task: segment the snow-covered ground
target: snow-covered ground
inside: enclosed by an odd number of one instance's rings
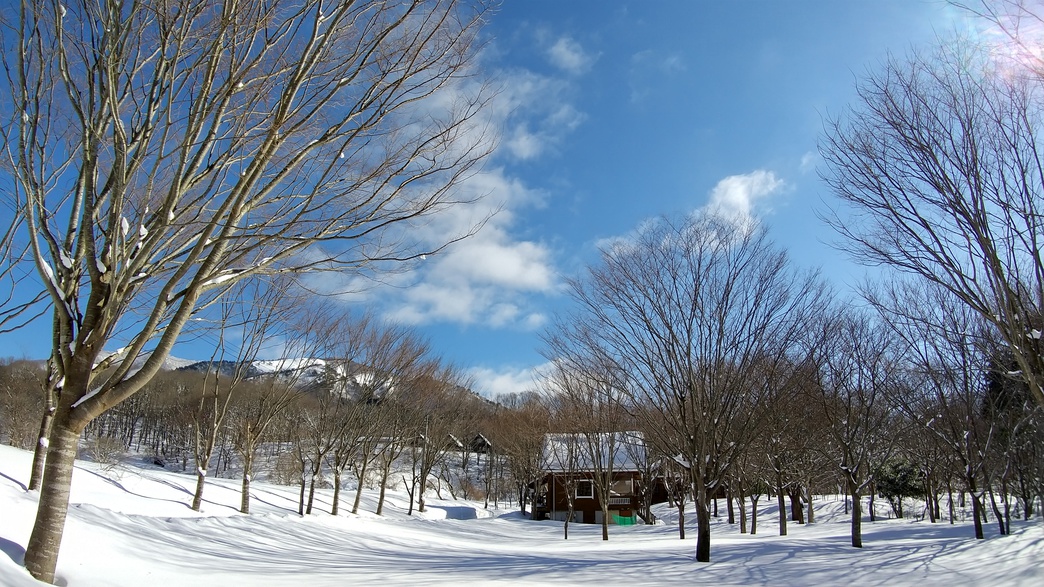
[[[610,541],[601,541],[599,526],[570,525],[570,539],[563,542],[561,522],[531,522],[512,512],[489,512],[479,503],[430,499],[428,513],[405,516],[405,495],[392,492],[387,515],[328,515],[331,491],[323,491],[317,500],[320,514],[297,516],[297,488],[254,483],[251,516],[237,514],[238,482],[224,479],[209,479],[202,514],[190,511],[194,476],[126,465],[108,468],[92,463],[80,463],[75,473],[71,507],[58,567],[58,583],[71,586],[182,586],[381,585],[665,585],[686,583],[708,585],[947,585],[1041,585],[1044,580],[1044,524],[1040,519],[1014,524],[1013,536],[1000,537],[992,524],[986,541],[974,541],[970,521],[953,525],[910,520],[864,522],[864,549],[851,549],[843,503],[832,498],[816,500],[817,522],[806,526],[789,525],[789,537],[776,537],[775,508],[762,499],[758,536],[742,535],[722,518],[714,522],[711,564],[694,562],[695,527],[682,542],[667,508],[661,511],[668,524],[610,528]],[[35,513],[36,494],[25,492],[31,454],[0,445],[0,586],[15,587],[38,585],[20,565]],[[375,494],[366,492],[362,506],[368,513],[375,509]],[[355,491],[344,492],[348,510]]]

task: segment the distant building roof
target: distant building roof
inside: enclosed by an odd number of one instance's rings
[[[646,461],[646,447],[643,434],[637,431],[625,431],[608,433],[564,433],[548,434],[544,436],[541,454],[542,466],[547,472],[578,471],[589,471],[594,469],[596,463],[602,463],[601,468],[607,468],[611,456],[613,471],[641,471],[639,464]]]

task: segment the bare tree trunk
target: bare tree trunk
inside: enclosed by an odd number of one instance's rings
[[[313,471],[310,478],[309,483],[309,487],[307,503],[305,514],[311,514],[313,509],[314,499],[316,486],[318,475],[315,471]]]
[[[609,523],[609,513],[608,506],[605,502],[601,504],[602,518],[602,541],[609,541],[609,533],[608,529]]]
[[[751,497],[752,506],[751,511],[752,511],[751,518],[751,526],[750,535],[756,535],[757,527],[758,502],[760,498],[760,494],[753,494],[749,497]]]
[[[804,510],[801,498],[801,489],[799,485],[788,492],[791,508],[791,520],[796,522],[800,525],[805,523],[804,516]]]
[[[353,514],[357,514],[360,506],[361,498],[366,471],[370,460],[364,458],[362,465],[358,470],[358,483],[351,513]]]
[[[1007,535],[1004,517],[997,504],[994,492],[993,491],[991,486],[988,490],[991,508],[993,509],[994,514],[999,526],[1000,535]]]
[[[246,514],[250,514],[250,488],[252,471],[254,458],[253,451],[248,450],[243,453],[244,462],[243,467],[240,512]]]
[[[748,530],[745,497],[742,487],[739,488],[737,499],[739,512],[740,530],[741,534],[746,534]]]
[[[205,464],[197,464],[196,475],[196,484],[191,509],[198,512],[200,511],[206,479],[206,473]]]
[[[385,501],[386,491],[386,487],[384,483],[381,483],[379,493],[379,498],[377,507],[375,513],[379,516],[383,516],[383,509]]]
[[[706,492],[706,488],[701,488],[699,492],[703,495],[698,499],[696,511],[697,515],[697,528],[698,532],[696,550],[696,558],[697,562],[710,562],[710,521],[711,517],[707,502]]]
[[[982,522],[982,504],[977,492],[975,479],[973,475],[969,475],[966,480],[972,502],[974,525],[975,537],[980,540],[984,539],[984,534]]]
[[[676,504],[678,511],[678,518],[679,538],[684,541],[685,538],[685,522],[684,503],[682,500],[678,500]]]
[[[382,461],[382,474],[380,482],[380,487],[378,504],[376,510],[376,515],[383,515],[383,507],[385,502],[387,482],[388,482],[390,475],[391,462],[388,460]]]
[[[48,440],[50,430],[54,416],[55,409],[51,401],[48,401],[48,405],[42,413],[37,442],[34,452],[31,474],[28,486],[29,491],[39,490],[41,486],[48,449]]]
[[[779,536],[787,536],[787,522],[785,500],[784,492],[780,482],[777,486],[777,499],[779,526]]]
[[[339,500],[341,488],[341,471],[339,467],[334,467],[334,488],[331,511],[331,515],[336,516],[338,515],[339,507]]]
[[[414,508],[415,499],[416,487],[415,483],[406,480],[405,476],[403,476],[403,481],[405,486],[406,486],[409,499],[409,504],[408,508],[407,515],[412,515]]]
[[[68,509],[72,476],[81,431],[76,429],[61,421],[52,421],[36,520],[27,545],[24,563],[27,570],[38,580],[48,583],[53,583],[60,545],[64,530],[64,524]]]
[[[305,500],[307,479],[306,470],[306,461],[301,460],[299,503],[299,508],[298,513],[303,516],[305,513]]]
[[[851,542],[853,547],[862,548],[861,531],[861,497],[854,483],[850,483],[850,487],[852,503],[851,514]]]

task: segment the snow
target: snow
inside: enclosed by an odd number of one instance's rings
[[[610,527],[610,541],[602,542],[598,525],[570,524],[569,541],[562,540],[561,522],[532,522],[513,512],[488,511],[475,502],[429,499],[429,512],[406,517],[407,497],[391,490],[384,518],[373,515],[375,496],[365,491],[361,515],[329,516],[331,489],[317,492],[318,515],[297,516],[297,488],[254,482],[251,515],[238,515],[239,479],[209,479],[201,514],[190,509],[195,476],[127,464],[106,467],[80,461],[74,475],[70,510],[55,581],[71,587],[101,585],[114,587],[150,585],[206,587],[307,585],[319,587],[352,584],[393,586],[438,585],[660,585],[691,583],[714,585],[847,585],[876,586],[1039,585],[1044,575],[1039,563],[1044,553],[1044,528],[1040,520],[1013,523],[1013,536],[998,537],[995,523],[986,526],[987,540],[975,541],[971,521],[933,524],[915,519],[864,521],[864,549],[849,547],[848,520],[837,497],[814,500],[817,523],[810,525],[789,524],[786,538],[773,535],[776,509],[762,501],[758,536],[742,535],[722,517],[712,520],[712,564],[694,562],[695,528],[690,526],[685,541],[679,540],[671,507],[658,509],[664,523],[654,526]],[[0,445],[0,585],[11,587],[39,586],[20,565],[31,529],[38,493],[25,491],[32,454]]]
[[[74,265],[73,260],[67,252],[63,250],[58,250],[59,255],[61,264],[67,269],[72,269]]]
[[[252,366],[262,373],[274,373],[288,371],[301,371],[315,367],[322,368],[326,364],[324,360],[320,359],[304,358],[285,358],[287,359],[264,360],[253,361]]]

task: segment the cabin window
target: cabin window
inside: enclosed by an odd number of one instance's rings
[[[589,480],[581,480],[577,482],[576,493],[576,498],[594,498],[594,491],[593,482]]]

